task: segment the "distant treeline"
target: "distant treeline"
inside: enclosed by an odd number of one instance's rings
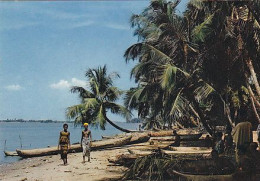
[[[0,122],[32,122],[47,123],[64,123],[69,121],[65,121],[51,120],[31,120],[17,119],[9,119],[5,120],[0,120]]]

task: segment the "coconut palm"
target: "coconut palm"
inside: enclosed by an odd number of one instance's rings
[[[250,100],[255,113],[255,117],[260,121],[257,111],[257,107],[260,108],[259,100],[260,90],[257,78],[257,72],[259,72],[259,52],[260,48],[259,39],[260,34],[259,17],[259,1],[246,1],[210,2],[198,0],[192,0],[189,4],[185,16],[191,19],[193,32],[192,31],[193,40],[196,41],[201,48],[200,52],[202,61],[205,61],[202,64],[204,72],[203,78],[212,83],[217,90],[226,98],[225,102],[231,102],[230,107],[232,114],[236,115],[242,104],[246,104],[243,98],[245,95],[244,87],[248,89],[247,100]],[[239,98],[239,104],[234,104],[232,100],[236,99]],[[259,97],[255,96],[254,91]],[[254,86],[254,90],[250,86]],[[238,93],[238,97],[234,96]]]
[[[71,92],[74,93],[78,93],[82,103],[67,108],[67,112],[66,114],[69,119],[75,119],[75,123],[82,123],[87,122],[94,125],[99,125],[101,129],[105,129],[105,126],[107,122],[117,129],[124,132],[129,132],[131,131],[120,127],[111,121],[107,116],[107,112],[109,111],[114,114],[118,114],[128,119],[132,116],[129,110],[123,106],[115,103],[119,98],[123,92],[113,85],[113,80],[116,78],[120,78],[118,74],[114,72],[110,74],[107,73],[107,67],[103,66],[96,69],[88,69],[85,74],[88,80],[89,86],[89,90],[82,87],[72,87]]]
[[[180,123],[182,118],[187,118],[190,114],[194,114],[194,108],[201,109],[199,103],[211,93],[213,89],[207,84],[203,84],[194,76],[197,68],[193,56],[189,56],[197,53],[196,45],[189,41],[189,36],[188,23],[183,17],[176,15],[175,8],[179,1],[173,2],[169,2],[162,0],[152,1],[150,6],[141,14],[132,16],[132,25],[137,27],[135,34],[143,41],[133,45],[126,50],[125,55],[126,60],[135,59],[140,61],[132,70],[132,75],[139,84],[138,88],[130,90],[126,100],[126,106],[134,105],[140,113],[145,113],[144,117],[152,114],[153,118],[160,114],[165,118],[165,122],[170,126],[175,121]],[[200,113],[200,118],[208,132],[213,133],[207,124],[202,111],[197,110],[196,113]],[[191,85],[184,87],[190,80],[194,80]],[[134,94],[133,90],[137,90]]]

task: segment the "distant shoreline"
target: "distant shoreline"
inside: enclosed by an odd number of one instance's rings
[[[16,122],[23,123],[75,123],[72,121],[61,121],[45,120],[0,120],[0,124],[1,122],[8,123],[18,123]],[[115,121],[113,122],[120,123],[142,123],[140,122],[125,122]]]
[[[14,122],[25,123],[29,122],[30,123],[75,123],[71,121],[63,121],[49,120],[0,120],[0,122],[10,123]]]

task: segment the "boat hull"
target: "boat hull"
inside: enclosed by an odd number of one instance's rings
[[[127,137],[115,139],[107,140],[96,141],[92,142],[91,149],[92,150],[96,150],[108,148],[117,147],[125,145],[129,143],[132,137],[133,136],[127,136]],[[48,148],[43,148],[28,150],[16,150],[18,155],[24,158],[33,157],[44,156],[51,155],[55,155],[60,153],[60,152],[57,147],[50,147]],[[78,152],[82,151],[82,146],[81,148],[80,144],[71,145],[71,146],[69,150],[70,154],[72,152]]]

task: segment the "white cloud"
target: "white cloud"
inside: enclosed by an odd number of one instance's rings
[[[54,83],[49,86],[53,89],[66,89],[70,87],[70,85],[68,81],[64,80],[60,80],[58,83]]]
[[[72,86],[77,86],[86,87],[87,85],[85,81],[77,79],[78,78],[72,78],[70,81],[66,80],[60,80],[60,81],[56,83],[50,84],[50,88],[55,89],[68,89]]]
[[[72,78],[71,83],[72,86],[78,86],[85,87],[86,86],[86,82],[85,81],[74,78]]]
[[[18,91],[22,89],[22,87],[18,84],[12,84],[14,85],[9,85],[4,88],[11,91]]]

